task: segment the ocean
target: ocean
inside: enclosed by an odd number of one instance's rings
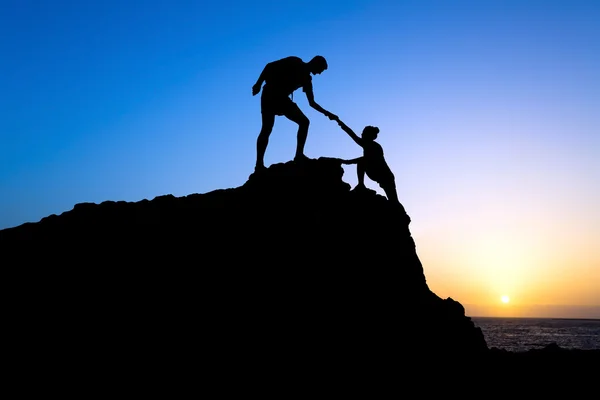
[[[527,351],[531,349],[540,349],[551,343],[555,343],[562,348],[587,350],[600,349],[600,319],[567,319],[545,318],[505,318],[483,317],[470,317],[474,324],[482,330],[489,349],[494,347],[514,352]]]

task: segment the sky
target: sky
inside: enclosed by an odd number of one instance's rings
[[[464,305],[468,316],[600,318],[600,2],[575,0],[413,0],[191,1],[171,0],[0,0],[0,230],[71,210],[78,202],[135,201],[171,194],[177,197],[244,185],[255,166],[257,136],[260,129],[260,98],[250,91],[265,64],[293,54],[307,61],[317,54],[327,58],[329,69],[313,78],[315,100],[359,133],[366,124],[380,127],[379,141],[396,179],[399,197],[412,220],[410,227],[430,290],[443,298],[451,297]],[[293,98],[311,121],[305,152],[308,157],[355,158],[362,151],[335,123],[308,106],[301,90]],[[265,154],[266,165],[292,160],[296,144],[296,124],[278,116]],[[355,166],[345,166],[344,181],[356,185]],[[365,185],[384,194],[377,184],[366,178]]]

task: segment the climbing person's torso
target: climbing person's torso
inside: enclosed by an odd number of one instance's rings
[[[379,143],[373,141],[369,142],[365,141],[363,146],[364,152],[364,157],[370,161],[384,161],[384,154],[383,149]]]
[[[267,75],[265,79],[265,90],[271,92],[288,96],[302,86],[305,90],[312,85],[312,78],[307,65],[298,57],[291,56],[274,62],[270,64],[267,71]]]
[[[384,155],[383,149],[379,143],[372,141],[373,142],[368,142],[363,145],[363,154],[367,168],[376,174],[382,176],[390,175],[391,171],[385,160]]]

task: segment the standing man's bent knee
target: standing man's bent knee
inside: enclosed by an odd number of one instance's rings
[[[298,125],[300,129],[308,129],[310,122],[308,118],[300,109],[294,102],[284,115],[285,117],[294,122]]]
[[[300,128],[308,130],[310,124],[310,120],[305,115],[301,115],[303,116],[298,120],[298,124]]]

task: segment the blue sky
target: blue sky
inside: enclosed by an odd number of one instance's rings
[[[256,138],[260,129],[260,99],[251,95],[252,85],[267,62],[293,54],[308,60],[319,53],[328,59],[329,69],[313,79],[316,101],[358,132],[366,125],[380,126],[379,141],[396,176],[399,197],[413,220],[411,228],[430,285],[439,295],[457,297],[461,302],[492,305],[501,294],[510,294],[516,304],[600,305],[600,134],[600,3],[593,1],[462,1],[220,1],[53,1],[1,0],[0,27],[0,230],[71,210],[76,203],[112,200],[138,201],[166,194],[182,196],[242,185],[254,169]],[[300,91],[294,98],[312,122],[305,150],[308,157],[357,157],[361,150],[330,120],[310,108]],[[266,165],[294,158],[296,125],[278,117],[265,156]],[[355,185],[354,168],[347,166],[344,180]],[[560,285],[574,275],[581,276],[581,281]],[[383,193],[374,182],[366,185]]]

